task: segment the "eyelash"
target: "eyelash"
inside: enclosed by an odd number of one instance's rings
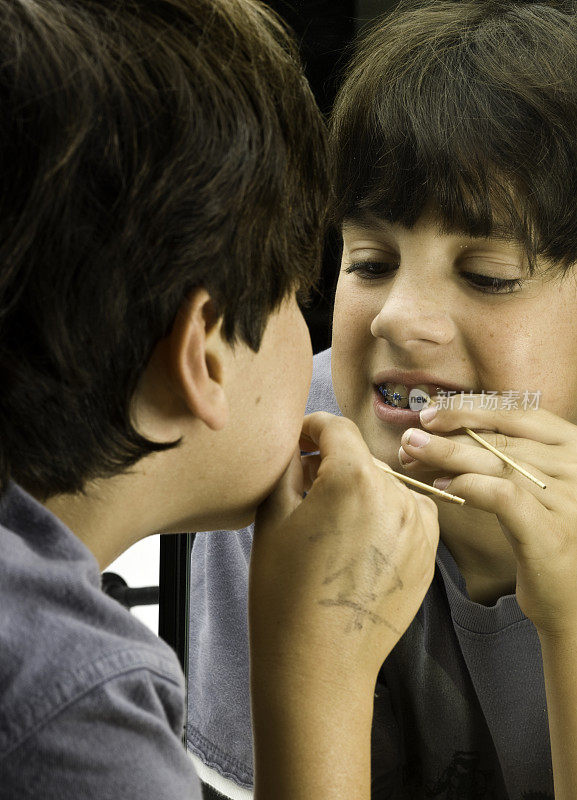
[[[505,294],[513,292],[522,285],[522,279],[505,279],[468,272],[459,273],[468,280],[469,284],[479,291],[490,294]],[[392,272],[398,265],[394,265],[393,269],[389,269],[384,271],[381,268],[389,265],[388,262],[355,262],[345,269],[346,274],[356,273],[362,278],[369,280],[374,280],[384,277]],[[471,278],[477,279],[477,283],[474,282]],[[484,281],[488,283],[481,283]]]

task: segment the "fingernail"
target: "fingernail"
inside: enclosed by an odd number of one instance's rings
[[[446,477],[442,477],[444,478],[439,478],[434,481],[433,484],[434,487],[440,490],[444,490],[448,487],[452,480],[453,479]]]
[[[398,459],[401,465],[406,465],[416,460],[407,454],[401,446],[398,453]]]
[[[439,407],[435,405],[431,405],[424,409],[420,413],[420,418],[421,422],[426,423],[430,422],[436,415]]]
[[[403,438],[407,444],[409,444],[415,447],[421,447],[427,444],[430,440],[430,435],[427,433],[419,429],[410,429],[404,434]]]

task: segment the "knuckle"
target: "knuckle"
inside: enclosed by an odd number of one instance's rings
[[[404,539],[409,532],[415,527],[416,515],[414,505],[406,495],[404,491],[406,487],[402,486],[398,492],[388,493],[385,498],[384,503],[385,515],[387,519],[387,525],[390,530],[395,530]],[[390,481],[388,486],[393,487],[394,483]],[[383,498],[382,492],[379,497]]]
[[[506,451],[509,447],[509,441],[507,437],[503,434],[499,433],[495,433],[494,436],[493,446],[501,451]]]
[[[329,423],[331,419],[331,415],[326,412],[321,411],[317,411],[306,415],[304,420],[309,423],[314,423],[325,424]]]
[[[476,475],[469,473],[467,474],[463,474],[458,477],[458,488],[453,485],[448,489],[454,494],[459,495],[459,493],[468,493],[472,491],[476,488]]]
[[[504,434],[491,430],[478,429],[476,432],[491,445],[501,451],[507,450],[510,446],[509,439]]]
[[[363,461],[354,460],[350,461],[339,460],[334,462],[334,468],[332,471],[332,478],[337,487],[342,491],[347,491],[353,489],[357,492],[364,495],[373,481],[372,473],[373,473],[372,465]]]
[[[446,450],[445,454],[449,459],[455,454],[457,447],[457,443],[451,437],[447,437],[444,441],[446,442],[445,446]]]
[[[342,416],[334,416],[335,424],[341,426],[343,429],[355,434],[358,433],[358,427],[350,418]]]
[[[514,414],[521,420],[526,417],[528,410],[519,405],[519,401],[517,398],[517,404],[508,405],[508,404],[501,407],[496,411],[495,417],[498,425],[503,424],[504,427],[507,423],[507,421],[511,419],[511,415]]]
[[[513,475],[515,471],[507,462],[500,461],[500,477],[507,479]]]
[[[437,505],[433,500],[433,499],[424,495],[415,495],[417,499],[416,501],[420,507],[421,513],[427,522],[431,519],[435,521],[438,519],[438,509]]]
[[[495,493],[497,501],[503,504],[509,504],[514,505],[518,504],[520,491],[517,485],[508,480],[499,480],[495,489]]]
[[[373,487],[374,483],[374,468],[372,464],[365,461],[360,462],[355,462],[351,469],[351,478],[358,487],[362,490],[366,490]]]

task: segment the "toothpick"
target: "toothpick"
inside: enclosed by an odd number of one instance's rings
[[[486,448],[492,452],[502,460],[544,490],[547,485],[543,483],[530,473],[520,466],[507,456],[501,452],[475,432],[465,426],[464,431]]]
[[[388,465],[373,457],[373,461],[377,467],[406,483],[426,491],[440,497],[445,500],[462,505],[466,502],[463,498],[456,496],[432,486],[421,482],[405,475],[398,473],[391,469]]]

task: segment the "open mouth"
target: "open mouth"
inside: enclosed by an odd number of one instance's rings
[[[384,383],[376,386],[377,391],[385,404],[398,409],[404,409],[408,411],[419,411],[426,407],[430,402],[431,396],[441,394],[447,394],[448,390],[442,387],[430,384],[419,384],[411,386],[407,386],[402,384]]]

